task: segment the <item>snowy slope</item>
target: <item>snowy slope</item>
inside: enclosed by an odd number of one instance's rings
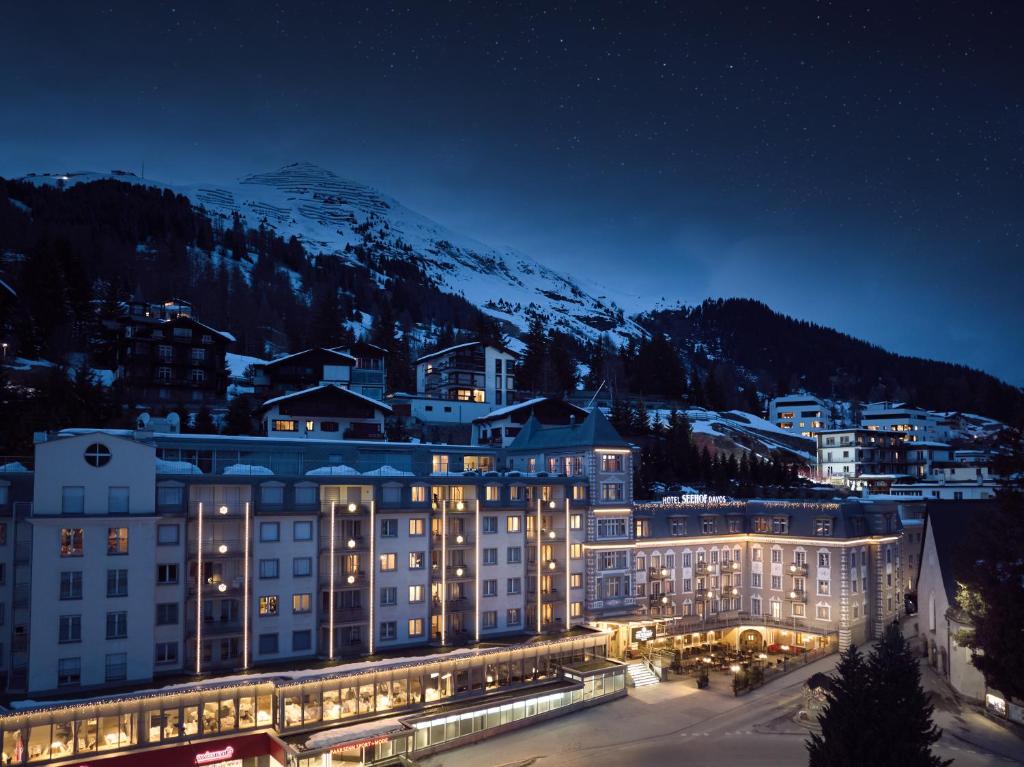
[[[330,171],[308,163],[296,163],[271,172],[248,175],[233,183],[177,186],[142,179],[126,173],[100,174],[90,172],[29,176],[24,180],[55,185],[67,185],[107,178],[165,188],[187,196],[213,216],[229,221],[234,211],[243,216],[249,226],[256,227],[262,221],[284,237],[297,236],[312,254],[329,254],[354,261],[355,257],[346,247],[372,244],[380,253],[413,261],[445,292],[459,294],[499,319],[509,320],[524,330],[528,324],[527,311],[532,306],[548,323],[580,337],[595,338],[605,331],[622,338],[644,333],[609,296],[608,292],[553,270],[512,249],[499,249],[454,232],[367,186],[340,177]]]
[[[695,436],[703,435],[711,439],[718,447],[727,451],[748,450],[763,458],[779,453],[790,459],[798,459],[809,464],[815,461],[816,445],[814,440],[804,438],[777,427],[759,416],[738,410],[719,412],[698,408],[692,408],[684,411]],[[671,410],[667,410],[654,410],[651,416],[667,426]]]

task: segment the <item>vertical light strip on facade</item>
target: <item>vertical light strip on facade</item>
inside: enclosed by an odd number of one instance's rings
[[[480,570],[481,566],[480,549],[480,501],[477,497],[475,508],[475,559],[474,563],[475,581],[474,595],[475,603],[475,641],[479,642],[481,626],[480,617],[480,603],[481,599],[480,584]]]
[[[446,543],[447,539],[447,500],[442,499],[442,544],[440,569],[441,569],[441,641],[442,645],[446,643],[446,633],[447,613],[446,609],[447,597],[447,581],[446,577],[447,565]]]
[[[249,617],[251,608],[250,601],[250,502],[245,502],[244,537],[243,589],[243,669],[247,669],[249,665],[249,650],[250,640]]]
[[[328,604],[329,616],[329,654],[329,659],[334,660],[335,646],[335,553],[336,501],[331,500],[329,532],[329,555],[330,559],[329,570],[329,600]]]
[[[566,576],[565,580],[566,606],[566,628],[571,628],[572,624],[571,607],[571,591],[570,586],[571,582],[570,551],[571,530],[570,523],[571,518],[570,511],[570,500],[567,495],[565,502],[565,535],[566,539],[565,550],[565,564]]]
[[[202,550],[203,546],[202,523],[202,515],[203,505],[201,501],[197,505],[197,546],[196,617],[196,653],[195,670],[196,674],[201,674],[201,660],[202,654],[201,650],[202,602],[203,568]]]
[[[534,530],[536,545],[536,584],[535,595],[537,603],[536,612],[536,628],[538,634],[542,629],[542,596],[541,592],[542,574],[542,559],[541,555],[542,537],[541,533],[542,511],[542,501],[538,496],[537,503],[536,519],[535,521]]]
[[[369,585],[369,611],[368,642],[369,654],[373,654],[374,650],[374,642],[375,634],[374,629],[375,609],[375,578],[376,564],[375,559],[376,555],[375,550],[375,500],[370,500],[370,540]]]

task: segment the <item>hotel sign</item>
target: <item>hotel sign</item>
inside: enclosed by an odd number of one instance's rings
[[[383,735],[352,742],[343,743],[334,746],[329,750],[333,754],[340,754],[344,751],[357,748],[372,746],[385,743],[391,739],[389,735]]]
[[[684,506],[702,506],[719,504],[723,504],[729,501],[728,497],[721,495],[695,494],[689,494],[680,496],[666,496],[662,498],[662,503]]]
[[[654,629],[648,626],[643,626],[632,630],[632,641],[636,643],[649,641],[655,637],[655,633]]]

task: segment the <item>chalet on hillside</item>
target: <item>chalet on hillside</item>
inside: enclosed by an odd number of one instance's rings
[[[347,346],[313,348],[280,357],[257,366],[254,384],[256,394],[264,396],[273,396],[300,391],[326,383],[338,385],[375,400],[383,399],[385,391],[385,359],[388,351],[378,346],[364,342],[357,342]]]
[[[129,302],[125,313],[114,322],[116,368],[115,377],[124,387],[129,400],[138,405],[196,408],[223,399],[227,384],[226,349],[236,339],[229,333],[215,329],[197,320],[189,303],[181,300],[172,300],[156,305],[138,301]]]
[[[513,442],[529,419],[534,418],[543,426],[565,426],[580,422],[587,418],[588,411],[580,407],[560,399],[547,397],[540,397],[494,410],[473,420],[473,442],[480,445],[507,446]]]
[[[391,407],[334,383],[326,383],[301,391],[287,394],[267,400],[260,408],[264,434],[268,436],[326,439],[384,439],[384,418],[392,412]]]

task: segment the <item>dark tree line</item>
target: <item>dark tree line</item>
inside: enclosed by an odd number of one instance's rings
[[[767,487],[790,487],[798,480],[797,465],[778,456],[760,457],[749,451],[731,452],[710,450],[707,444],[699,447],[694,441],[690,424],[684,413],[671,411],[666,424],[649,416],[642,404],[632,407],[617,399],[613,404],[609,419],[620,433],[641,445],[641,456],[634,473],[634,496],[641,500],[654,498],[655,487],[679,484],[697,486],[713,492],[738,497],[754,496]]]
[[[929,409],[974,412],[1017,425],[1024,416],[1024,391],[980,371],[961,365],[896,354],[834,330],[777,313],[761,302],[749,299],[709,299],[698,306],[653,312],[638,319],[649,332],[667,334],[681,352],[692,375],[707,375],[713,370],[726,391],[743,373],[754,377],[761,392],[771,396],[802,389],[827,397],[857,402],[888,400],[906,401]]]
[[[463,298],[439,291],[414,261],[407,258],[408,246],[390,234],[385,221],[369,220],[354,228],[361,241],[346,248],[351,261],[328,255],[309,253],[295,237],[284,239],[264,222],[249,228],[237,214],[227,220],[192,206],[190,199],[165,190],[108,180],[75,185],[63,190],[19,181],[0,180],[0,253],[10,253],[5,271],[19,294],[12,314],[13,345],[21,356],[58,360],[69,354],[96,351],[102,320],[117,312],[118,302],[136,296],[152,302],[175,296],[192,302],[200,320],[236,335],[233,352],[265,357],[273,351],[292,351],[316,345],[339,345],[353,339],[343,323],[360,323],[364,314],[377,318],[376,341],[390,348],[418,324],[472,328],[483,314]],[[395,367],[400,384],[408,385],[412,366],[401,363]]]

